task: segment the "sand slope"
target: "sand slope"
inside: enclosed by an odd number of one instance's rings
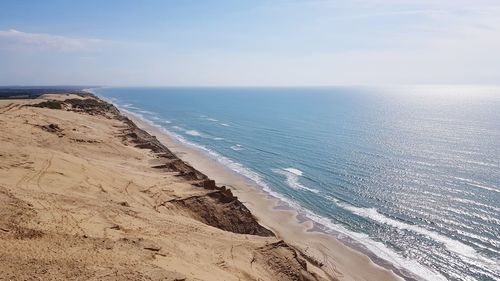
[[[170,155],[164,155],[153,148],[140,135],[126,120],[117,116],[114,108],[105,108],[104,112],[92,111],[91,107],[79,106],[63,103],[61,109],[39,108],[26,105],[41,103],[41,99],[29,100],[0,100],[0,280],[327,280],[331,278],[308,262],[290,246],[274,237],[271,232],[259,225],[247,209],[228,191],[214,186],[210,181]],[[42,97],[46,100],[84,99],[78,96],[49,96]]]

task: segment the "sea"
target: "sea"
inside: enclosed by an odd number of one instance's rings
[[[111,101],[120,108],[136,115],[157,126],[176,140],[203,152],[209,157],[244,177],[321,227],[325,231],[379,259],[390,263],[401,270],[400,274],[408,280],[500,280],[500,88],[484,86],[440,85],[372,87],[237,87],[96,88],[91,90],[97,95]]]

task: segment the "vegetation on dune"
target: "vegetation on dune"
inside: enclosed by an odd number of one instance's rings
[[[50,101],[46,101],[36,104],[32,105],[35,107],[45,108],[56,109],[62,109],[63,107],[63,106],[61,101],[51,100]]]

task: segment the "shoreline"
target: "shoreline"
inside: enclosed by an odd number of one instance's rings
[[[342,280],[419,280],[408,272],[403,273],[395,265],[373,254],[364,253],[369,249],[363,249],[363,245],[356,246],[356,242],[348,243],[338,240],[334,235],[321,231],[315,222],[291,207],[285,202],[266,191],[262,187],[213,159],[204,151],[198,148],[182,142],[141,116],[122,108],[104,97],[97,96],[117,107],[121,113],[130,119],[140,128],[154,136],[178,157],[215,181],[217,185],[228,186],[233,192],[257,218],[259,223],[275,232],[278,238],[286,241],[303,253],[324,264],[324,270]]]

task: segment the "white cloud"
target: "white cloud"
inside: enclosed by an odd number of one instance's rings
[[[17,48],[19,47],[32,49],[32,48],[44,50],[75,51],[89,50],[96,47],[101,44],[106,42],[105,40],[85,38],[77,38],[41,33],[31,33],[19,31],[14,29],[8,30],[0,30],[0,46],[4,46]]]

